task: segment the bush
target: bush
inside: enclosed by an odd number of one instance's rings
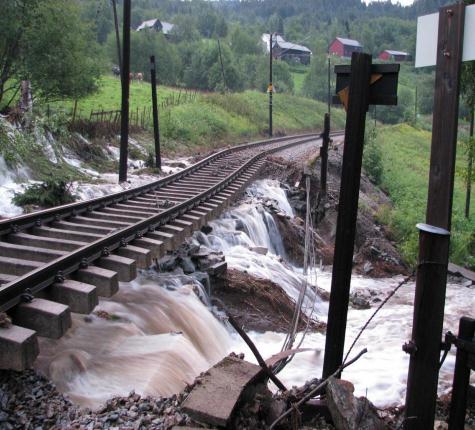
[[[374,128],[368,131],[368,135],[366,139],[363,157],[363,166],[369,178],[374,184],[378,185],[382,183],[383,169],[382,154],[381,149],[376,142],[376,129]]]
[[[31,206],[38,206],[44,208],[48,208],[70,203],[74,202],[76,198],[71,192],[72,183],[64,179],[52,178],[41,183],[33,184],[27,187],[23,193],[15,193],[13,199],[13,203],[20,207]]]

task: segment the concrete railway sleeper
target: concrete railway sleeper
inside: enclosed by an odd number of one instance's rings
[[[71,325],[71,312],[86,314],[92,311],[99,301],[99,297],[110,297],[118,291],[120,282],[129,282],[136,277],[138,269],[151,267],[152,261],[177,248],[189,235],[215,217],[237,198],[262,167],[264,155],[318,139],[318,135],[310,134],[251,143],[221,151],[180,172],[150,184],[108,196],[25,215],[0,222],[0,310],[9,314],[13,324],[0,328],[0,369],[22,370],[31,366],[39,352],[37,336],[60,338]]]

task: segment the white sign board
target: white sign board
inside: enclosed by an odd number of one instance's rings
[[[418,18],[417,29],[416,56],[415,67],[436,66],[439,13],[429,14]],[[475,5],[470,5],[465,8],[464,38],[463,43],[463,52],[462,61],[466,61],[475,60]]]

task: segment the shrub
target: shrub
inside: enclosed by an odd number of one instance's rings
[[[47,208],[74,202],[76,198],[71,192],[72,183],[64,179],[52,178],[40,183],[33,184],[27,187],[23,193],[15,193],[13,200],[14,204],[22,207],[29,206],[38,206],[43,208]]]
[[[363,157],[363,166],[370,180],[377,185],[381,184],[382,180],[383,170],[382,154],[381,149],[376,142],[376,129],[372,128],[368,133],[366,140]]]

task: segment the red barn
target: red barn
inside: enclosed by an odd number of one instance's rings
[[[363,52],[363,46],[359,42],[355,40],[338,37],[336,37],[329,47],[329,54],[336,55],[343,58],[350,58],[353,52]]]
[[[390,50],[385,50],[380,53],[380,54],[378,58],[385,61],[389,61],[390,60],[399,62],[412,60],[412,58],[410,54],[406,52]]]

